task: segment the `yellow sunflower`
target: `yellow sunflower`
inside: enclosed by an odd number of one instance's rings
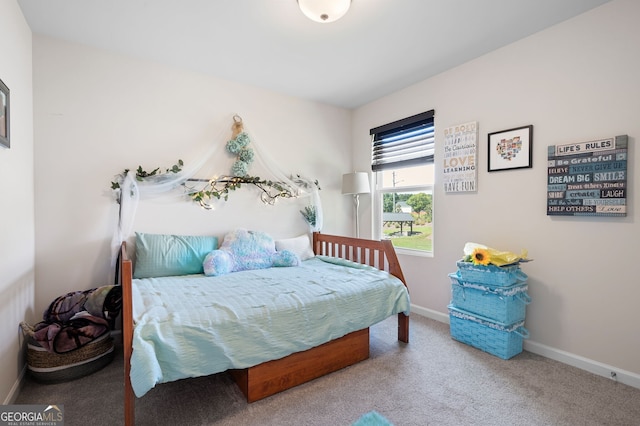
[[[486,249],[482,248],[475,248],[471,256],[471,259],[475,266],[476,265],[488,265],[491,261],[489,252]]]

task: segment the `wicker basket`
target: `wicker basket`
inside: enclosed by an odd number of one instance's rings
[[[469,345],[503,359],[509,359],[522,352],[523,339],[528,338],[529,334],[528,330],[524,327],[524,321],[517,322],[513,324],[509,325],[497,322],[457,309],[453,306],[449,304],[450,324],[450,332],[453,339]]]
[[[36,381],[43,383],[58,383],[76,379],[98,371],[110,363],[114,357],[114,342],[109,331],[81,348],[63,354],[51,353],[32,338],[32,327],[22,322],[21,326],[27,338],[27,370]]]
[[[457,272],[461,280],[479,284],[485,284],[493,286],[510,286],[519,283],[527,282],[528,276],[521,270],[519,265],[511,265],[500,267],[493,265],[475,265],[471,262],[457,261],[458,272]]]
[[[517,284],[506,287],[496,287],[466,282],[461,280],[456,273],[449,274],[452,284],[452,295],[451,304],[457,308],[462,310],[483,316],[492,320],[507,324],[511,324],[525,319],[526,311],[526,306],[532,301],[527,292],[528,288],[527,283]]]

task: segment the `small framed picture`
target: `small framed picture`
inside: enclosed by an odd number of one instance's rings
[[[532,149],[533,129],[532,125],[520,127],[496,132],[488,134],[488,172],[532,167]]]
[[[10,92],[7,86],[0,79],[0,145],[10,149],[10,99],[9,94]]]

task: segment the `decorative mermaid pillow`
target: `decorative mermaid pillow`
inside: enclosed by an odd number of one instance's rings
[[[262,269],[273,267],[284,267],[297,266],[301,263],[298,255],[288,250],[277,251],[272,237],[263,232],[238,229],[225,235],[224,239],[219,249],[211,252],[205,257],[203,264],[204,273],[208,276],[217,276],[239,271]]]

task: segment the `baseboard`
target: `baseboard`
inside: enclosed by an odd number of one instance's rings
[[[13,385],[3,404],[4,405],[10,405],[14,403],[21,390],[23,381],[26,374],[27,367],[26,363]]]
[[[448,324],[449,322],[449,318],[448,314],[444,314],[438,311],[411,304],[411,312],[424,317]]]
[[[620,383],[640,389],[640,374],[631,372],[570,353],[529,340],[525,340],[523,344],[523,349],[532,353],[575,367],[603,377],[608,378]],[[449,323],[449,315],[441,312],[411,304],[411,313],[423,316],[444,323]]]
[[[563,363],[621,383],[640,389],[640,375],[635,373],[631,372],[577,355],[554,348],[529,340],[524,340],[523,349],[528,351]]]

